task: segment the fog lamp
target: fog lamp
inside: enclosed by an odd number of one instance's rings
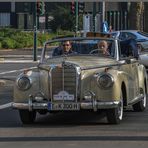
[[[37,93],[34,99],[38,102],[45,100],[44,99],[44,95],[40,92],[38,93]]]
[[[91,101],[95,95],[94,93],[90,91],[86,91],[84,94],[84,99],[87,101]]]

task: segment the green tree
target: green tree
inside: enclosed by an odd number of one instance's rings
[[[67,5],[61,6],[57,4],[55,7],[54,11],[53,9],[50,15],[54,16],[53,17],[53,21],[52,19],[49,23],[49,27],[54,31],[60,30],[58,29],[65,30],[74,31],[75,27],[75,19],[74,17],[76,16],[71,15],[70,12],[70,5]]]

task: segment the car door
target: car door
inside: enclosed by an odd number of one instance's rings
[[[123,63],[122,67],[123,73],[124,71],[125,77],[126,77],[128,81],[127,82],[127,88],[128,98],[129,96],[128,100],[129,102],[133,100],[131,99],[134,99],[138,94],[139,85],[138,76],[138,62],[136,58],[135,59],[134,55],[132,51],[129,51],[132,49],[128,49],[128,46],[123,49],[121,49],[120,54],[120,62]]]

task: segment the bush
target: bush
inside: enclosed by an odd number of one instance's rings
[[[16,41],[16,48],[23,48],[32,47],[33,45],[33,37],[32,33],[24,32],[18,32],[15,34],[13,34],[11,38]]]
[[[34,43],[34,34],[33,32],[29,32],[23,31],[17,29],[17,30],[9,28],[2,28],[4,29],[0,29],[0,48],[7,48],[5,49],[12,48],[10,49],[19,48],[32,48]],[[56,33],[42,33],[38,32],[37,35],[37,46],[43,46],[43,43],[48,40],[56,36],[65,35],[70,35],[74,33],[68,31],[64,31],[59,29]]]
[[[16,41],[10,38],[5,38],[2,42],[2,47],[8,49],[8,48],[15,49],[16,47]]]
[[[51,37],[48,33],[41,34],[43,33],[38,33],[37,35],[38,39],[37,43],[38,41],[38,46],[43,46],[44,42],[52,38]]]

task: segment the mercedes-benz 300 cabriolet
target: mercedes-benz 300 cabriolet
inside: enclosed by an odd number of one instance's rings
[[[147,81],[147,76],[145,68],[142,64],[139,63],[138,58],[135,51],[130,48],[121,48],[119,40],[110,38],[88,37],[77,37],[73,38],[64,38],[56,39],[45,42],[40,61],[37,67],[33,69],[27,69],[17,77],[14,87],[13,108],[18,109],[21,120],[25,125],[35,121],[37,112],[41,114],[59,112],[66,112],[87,110],[96,112],[100,110],[105,111],[108,123],[117,124],[124,118],[123,110],[130,106],[132,107],[134,111],[143,111],[146,107]],[[109,54],[102,54],[98,45],[102,40],[107,42]],[[65,41],[70,41],[72,50],[69,54],[64,54],[62,46]]]

